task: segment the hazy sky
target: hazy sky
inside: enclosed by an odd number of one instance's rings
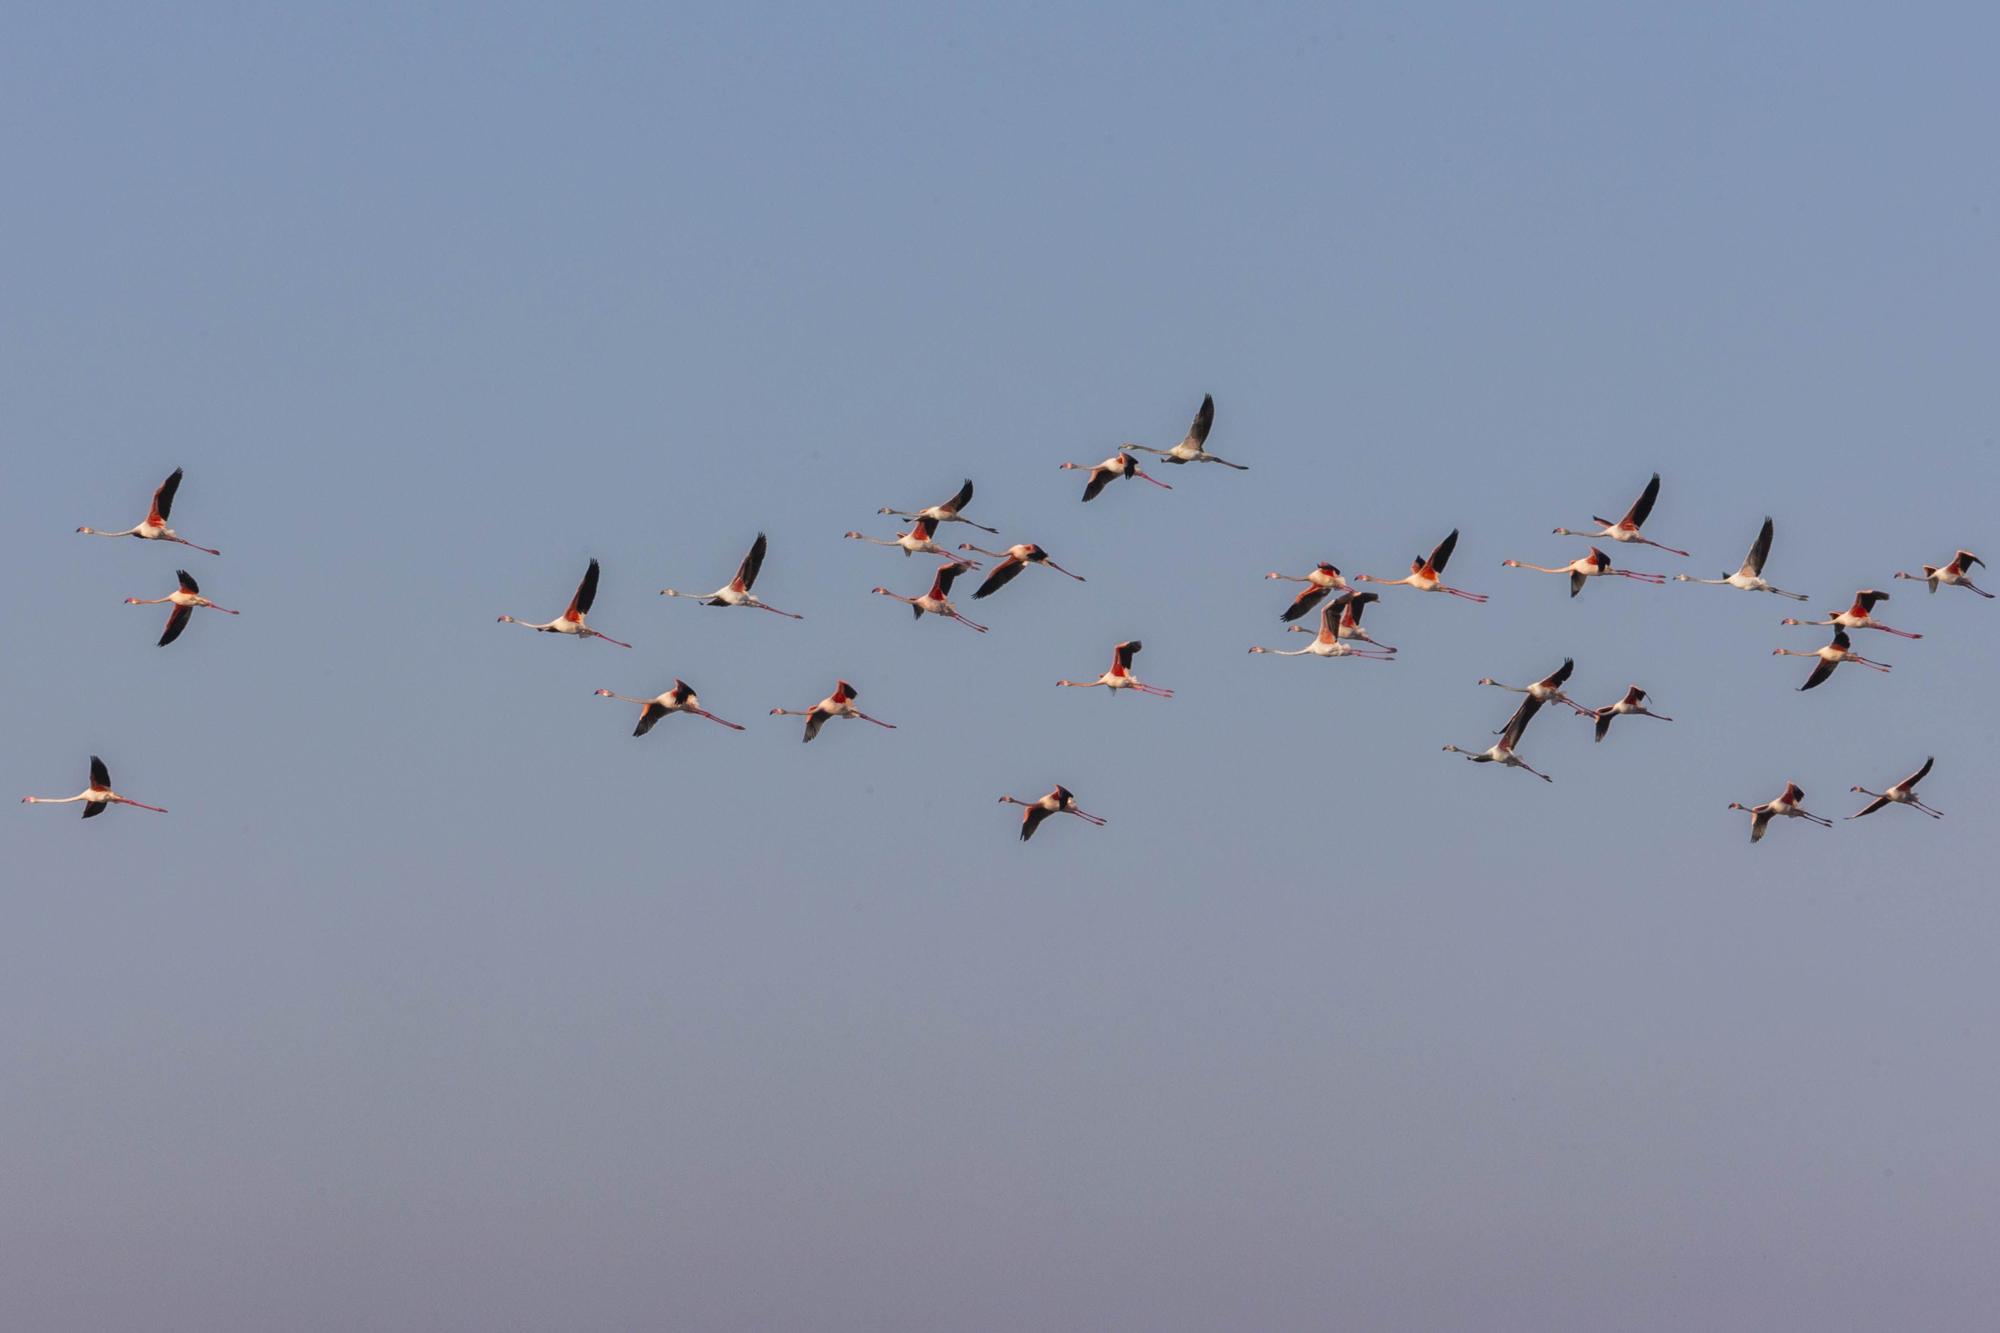
[[[0,58],[5,247],[0,249],[0,545],[15,601],[0,665],[6,795],[78,791],[90,752],[165,816],[13,807],[0,821],[0,1324],[32,1330],[1846,1329],[1991,1327],[2000,1218],[1994,673],[2000,604],[1885,580],[1964,545],[1999,559],[1994,16],[1969,6],[1092,7],[1035,4],[968,13],[923,6],[43,7],[13,11]],[[1562,584],[1499,566],[1582,554],[1550,528],[1621,511],[1655,468],[1666,483],[1649,531],[1696,556],[1630,553],[1632,568],[1720,575],[1775,514],[1771,577],[1828,610],[1871,584],[1921,643],[1859,635],[1893,676],[1849,670],[1802,696],[1793,604],[1708,587]],[[985,637],[867,595],[922,591],[930,562],[840,540],[969,477],[978,516],[1089,578],[1031,572],[975,610]],[[1256,657],[1290,591],[1260,576],[1320,560],[1391,576],[1457,525],[1455,578],[1488,606],[1390,590],[1369,620],[1398,663]],[[1569,654],[1586,703],[1644,684],[1674,724],[1538,718],[1521,750],[1554,785],[1439,753],[1487,738],[1513,700],[1473,681],[1532,679]],[[1253,469],[1159,468],[1175,491],[1122,483],[1086,509],[1060,463],[1177,439],[1204,391],[1219,403],[1212,447]],[[1899,808],[1829,832],[1789,822],[1753,849],[1739,814],[1795,778],[1836,819],[1934,753],[1936,822]],[[593,555],[605,570],[594,622],[637,650],[526,635],[495,616],[553,617]],[[758,529],[772,537],[760,591],[804,623],[657,598],[723,582]],[[809,748],[769,707],[810,705],[843,674],[896,732],[837,723]],[[654,694],[681,675],[743,735],[680,717],[633,741],[634,710],[590,693]],[[225,555],[71,535],[130,523],[178,464],[177,528]],[[1056,689],[1133,636],[1171,701]],[[996,799],[1060,782],[1111,823],[1052,822],[1025,848]],[[157,607],[181,563],[225,606],[162,651]]]

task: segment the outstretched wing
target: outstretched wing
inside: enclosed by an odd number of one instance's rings
[[[1877,811],[1885,807],[1889,802],[1888,797],[1878,797],[1873,800],[1865,807],[1849,818],[1859,818]]]
[[[1865,589],[1856,591],[1853,607],[1864,615],[1872,612],[1873,607],[1879,602],[1889,600],[1890,595],[1883,591],[1872,589]]]
[[[1037,803],[1028,807],[1024,812],[1019,838],[1024,842],[1030,839],[1041,824],[1051,813],[1047,808]]]
[[[1433,572],[1442,573],[1445,569],[1455,548],[1460,532],[1455,528],[1433,551],[1428,564]]]
[[[1656,502],[1660,486],[1660,475],[1656,472],[1652,476],[1639,498],[1634,502],[1621,521],[1621,526],[1640,527],[1646,522]]]
[[[156,646],[166,646],[174,642],[182,633],[191,619],[192,608],[188,606],[175,606],[170,613],[162,634]]]
[[[1600,743],[1605,738],[1615,714],[1608,709],[1597,711],[1595,718],[1595,740]]]
[[[1326,596],[1330,589],[1309,584],[1303,591],[1298,594],[1281,616],[1281,622],[1290,623],[1302,619],[1314,609]]]
[[[655,700],[645,705],[640,718],[633,733],[635,737],[645,736],[658,721],[668,715],[669,710]]]
[[[1760,807],[1752,812],[1751,841],[1755,843],[1761,840],[1767,829],[1772,816],[1768,808]]]
[[[1838,660],[1821,658],[1816,664],[1805,683],[1799,687],[1801,691],[1813,689],[1826,681],[1834,672]]]
[[[1346,605],[1344,616],[1346,623],[1358,625],[1367,604],[1380,600],[1380,594],[1372,592],[1356,593],[1351,592],[1344,595],[1343,599]]]
[[[98,756],[92,755],[90,759],[90,784],[92,789],[100,789],[109,790],[111,786],[107,765]]]
[[[1026,562],[1010,557],[996,565],[973,594],[975,600],[983,598],[1012,581],[1025,567]]]
[[[1501,742],[1504,749],[1511,750],[1517,747],[1526,727],[1542,706],[1542,701],[1532,696],[1527,696],[1522,702],[1503,728]]]
[[[741,591],[748,591],[754,584],[759,574],[767,549],[767,539],[765,534],[760,531],[739,567],[731,586]]]
[[[930,595],[935,598],[942,599],[947,598],[957,577],[969,567],[959,562],[951,562],[940,567],[936,573]]]
[[[1758,535],[1746,556],[1740,572],[1754,576],[1760,575],[1770,552],[1774,531],[1774,522],[1768,515],[1764,520]]]
[[[163,525],[169,517],[176,493],[183,476],[183,469],[178,468],[157,488],[154,494],[148,520],[151,524]]]
[[[808,712],[804,728],[803,743],[809,743],[818,735],[828,716],[825,712],[816,707]]]
[[[1119,669],[1129,672],[1134,658],[1143,647],[1142,641],[1133,640],[1120,643],[1114,647],[1114,662]]]
[[[199,586],[191,575],[185,570],[176,570],[181,591],[192,594],[199,594]]]
[[[974,485],[970,479],[965,479],[956,493],[938,507],[952,513],[957,513],[970,503],[974,493]]]
[[[1571,572],[1569,580],[1569,595],[1573,598],[1579,594],[1587,582],[1587,576],[1579,572]]]
[[[1902,781],[1897,786],[1905,789],[1912,788],[1924,779],[1931,770],[1934,763],[1934,757],[1928,757],[1923,765],[1913,774]]]
[[[1082,499],[1086,503],[1097,497],[1116,475],[1103,468],[1094,468],[1089,475]]]
[[[564,614],[564,618],[571,621],[577,621],[590,612],[597,591],[599,580],[599,562],[592,558],[571,602]]]
[[[1182,443],[1191,444],[1197,449],[1203,447],[1213,425],[1214,413],[1214,404],[1212,395],[1205,395],[1202,405],[1198,410]]]
[[[87,819],[100,815],[108,808],[108,804],[104,802],[86,802],[83,807],[82,818]]]
[[[1343,596],[1326,605],[1321,611],[1320,620],[1320,635],[1326,638],[1337,638],[1337,630],[1343,613],[1347,605],[1347,597]]]
[[[1573,672],[1574,666],[1573,659],[1566,657],[1562,666],[1548,676],[1540,683],[1544,685],[1559,688],[1567,682]]]

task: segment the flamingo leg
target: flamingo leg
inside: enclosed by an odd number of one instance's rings
[[[159,813],[168,813],[165,808],[151,805],[120,796],[111,797],[113,803],[123,804]]]
[[[865,721],[887,729],[896,729],[896,724],[887,723],[857,710],[853,712],[852,716],[859,720]]]
[[[1477,603],[1484,603],[1489,600],[1487,595],[1474,594],[1460,589],[1439,585],[1439,590],[1454,596]]]

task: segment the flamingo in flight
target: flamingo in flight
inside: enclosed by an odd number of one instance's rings
[[[769,711],[771,716],[799,716],[805,718],[803,742],[808,744],[818,735],[825,722],[831,718],[842,718],[865,721],[887,729],[895,729],[895,724],[887,723],[866,714],[854,707],[853,702],[858,696],[858,691],[846,680],[839,680],[833,693],[807,710],[790,710],[776,707]]]
[[[594,695],[640,705],[642,710],[633,737],[643,737],[662,719],[675,712],[683,712],[702,717],[734,730],[743,731],[744,727],[721,718],[703,709],[693,688],[677,677],[672,688],[652,698],[641,698],[619,695],[608,689],[596,689]]]
[[[1165,450],[1129,443],[1120,447],[1125,450],[1134,450],[1161,456],[1167,463],[1179,465],[1195,462],[1215,463],[1237,470],[1248,470],[1248,466],[1231,462],[1205,451],[1205,442],[1212,428],[1214,417],[1214,403],[1212,395],[1206,395],[1185,437],[1170,449]]]
[[[936,544],[934,539],[939,520],[920,516],[914,522],[910,531],[897,534],[893,539],[879,539],[868,537],[857,531],[850,531],[844,534],[844,538],[902,549],[906,556],[921,553],[933,554],[949,559],[954,558],[951,552]],[[977,568],[979,563],[972,561],[962,561],[968,566]]]
[[[1587,715],[1593,717],[1595,722],[1595,742],[1601,742],[1605,737],[1613,720],[1618,716],[1631,715],[1647,716],[1672,723],[1672,718],[1653,712],[1646,705],[1648,693],[1636,685],[1631,685],[1623,697],[1611,704],[1595,710],[1585,710]]]
[[[1292,656],[1309,654],[1326,658],[1353,656],[1367,660],[1394,661],[1396,650],[1378,645],[1372,650],[1354,648],[1341,640],[1359,638],[1372,643],[1358,627],[1358,619],[1351,629],[1344,627],[1344,618],[1352,612],[1357,594],[1347,593],[1322,608],[1319,627],[1313,639],[1303,648],[1289,651],[1259,646],[1250,647],[1249,653]],[[1379,594],[1365,593],[1358,596],[1375,600]],[[1306,627],[1293,626],[1294,631],[1306,632]]]
[[[1030,839],[1044,820],[1053,814],[1062,813],[1074,815],[1100,827],[1108,823],[1106,819],[1082,811],[1076,804],[1073,794],[1059,783],[1051,792],[1034,801],[1021,800],[1010,795],[1001,796],[998,803],[1018,805],[1024,807],[1019,837],[1024,842]]]
[[[794,620],[803,619],[802,615],[780,610],[758,599],[751,591],[758,577],[767,549],[766,534],[759,532],[730,583],[710,594],[685,593],[672,588],[660,590],[661,596],[694,599],[703,605],[732,607],[742,606],[765,610]]]
[[[1546,782],[1552,781],[1549,775],[1539,772],[1518,757],[1515,751],[1528,724],[1542,706],[1542,702],[1531,695],[1524,700],[1500,734],[1500,739],[1486,750],[1475,752],[1449,744],[1442,747],[1445,752],[1461,754],[1469,761],[1477,763],[1498,763],[1504,766],[1521,768]]]
[[[1641,535],[1640,529],[1647,520],[1657,499],[1660,486],[1660,475],[1655,472],[1641,494],[1622,518],[1615,522],[1593,515],[1593,522],[1601,526],[1595,531],[1573,531],[1563,527],[1553,529],[1554,534],[1598,540],[1607,539],[1623,543],[1638,543],[1652,546],[1678,556],[1687,557],[1689,552],[1668,546]]]
[[[1614,568],[1608,556],[1598,548],[1592,547],[1589,553],[1562,567],[1551,568],[1511,559],[1503,561],[1503,566],[1553,574],[1565,574],[1569,575],[1570,597],[1576,597],[1590,578],[1604,576],[1620,576],[1655,585],[1665,582],[1665,575],[1642,573]]]
[[[1051,559],[1045,549],[1034,543],[1016,543],[1003,552],[990,551],[968,543],[959,545],[958,549],[988,556],[999,560],[973,594],[975,600],[982,599],[1008,584],[1030,564],[1042,565],[1079,582],[1087,580],[1065,569]]]
[[[154,492],[146,519],[136,527],[114,532],[98,530],[84,525],[75,530],[80,534],[107,537],[134,537],[144,540],[166,541],[181,544],[219,557],[220,551],[198,545],[180,536],[167,524],[176,493],[183,476],[183,469],[177,468]]]
[[[1542,703],[1559,702],[1567,705],[1580,715],[1587,715],[1591,712],[1575,702],[1562,690],[1575,669],[1573,659],[1566,657],[1561,666],[1547,676],[1525,686],[1518,687],[1507,685],[1492,678],[1481,678],[1476,684],[1524,694],[1527,698],[1522,705],[1532,701],[1538,708]]]
[[[80,794],[66,798],[51,798],[24,796],[21,803],[34,804],[52,804],[83,803],[82,817],[86,819],[100,815],[110,804],[126,805],[160,813],[168,813],[164,808],[150,805],[120,795],[112,789],[107,766],[99,757],[92,755],[90,761],[90,778],[88,787]]]
[[[1123,478],[1135,478],[1147,481],[1163,489],[1174,489],[1171,485],[1145,474],[1130,453],[1122,450],[1111,458],[1089,468],[1083,501],[1088,502],[1096,498],[1112,481]],[[1059,465],[1059,470],[1081,470],[1085,466],[1074,462],[1067,462]]]
[[[1289,623],[1301,620],[1313,611],[1331,591],[1351,591],[1350,586],[1338,567],[1323,561],[1305,576],[1287,576],[1273,570],[1264,576],[1268,580],[1302,582],[1309,585],[1299,592],[1280,617],[1282,622]]]
[[[200,595],[198,584],[186,570],[177,570],[178,588],[172,593],[159,599],[140,599],[129,596],[124,602],[129,605],[150,605],[171,603],[173,606],[157,646],[168,646],[179,637],[191,619],[192,609],[197,606],[217,610],[229,615],[238,615],[239,611],[223,608]]]
[[[884,507],[878,510],[879,514],[913,519],[926,518],[938,523],[951,522],[963,523],[991,534],[997,534],[997,529],[978,523],[963,516],[962,509],[972,501],[974,488],[971,479],[966,479],[956,493],[946,501],[914,512],[896,510],[890,507]]]
[[[1769,802],[1752,807],[1733,801],[1727,808],[1751,814],[1751,840],[1754,844],[1762,839],[1771,820],[1778,817],[1803,818],[1826,828],[1832,828],[1833,821],[1811,814],[1801,804],[1805,792],[1794,782],[1788,782],[1783,794]]]
[[[927,613],[956,621],[980,633],[987,632],[988,627],[976,623],[960,614],[949,599],[950,589],[959,575],[965,572],[968,567],[963,561],[952,561],[937,568],[930,590],[920,597],[906,597],[879,586],[871,590],[874,594],[885,596],[908,604],[913,612],[913,618],[920,619]]]
[[[1923,634],[1899,630],[1879,623],[1872,617],[1872,609],[1877,603],[1890,599],[1890,594],[1878,590],[1864,589],[1856,592],[1852,606],[1846,611],[1831,613],[1827,619],[1810,621],[1791,618],[1782,619],[1781,624],[1793,626],[1831,626],[1847,629],[1872,629],[1910,639],[1921,639]]]
[[[1144,647],[1140,640],[1120,642],[1114,648],[1114,659],[1110,668],[1097,678],[1081,682],[1064,679],[1057,682],[1057,686],[1083,688],[1105,686],[1114,698],[1120,691],[1128,689],[1162,698],[1172,698],[1175,691],[1141,682],[1131,671],[1133,659]]]
[[[1935,757],[1928,757],[1918,771],[1879,793],[1871,791],[1860,785],[1853,786],[1850,791],[1873,797],[1872,802],[1855,814],[1846,817],[1851,820],[1873,813],[1889,804],[1901,804],[1910,806],[1934,818],[1942,818],[1942,812],[1929,807],[1916,796],[1915,787],[1931,772]]]
[[[552,622],[540,623],[527,622],[508,615],[498,616],[498,623],[516,624],[540,632],[574,635],[581,641],[597,637],[618,646],[628,648],[633,645],[615,639],[587,626],[586,617],[594,601],[599,581],[599,562],[592,558],[571,602],[563,614]]]
[[[1339,615],[1336,633],[1339,640],[1365,642],[1392,654],[1398,652],[1397,646],[1380,644],[1359,622],[1367,604],[1380,601],[1380,595],[1372,592],[1344,592],[1329,609],[1338,609]],[[1313,627],[1293,624],[1287,628],[1289,633],[1314,633]]]
[[[1969,578],[1969,567],[1976,564],[1984,567],[1984,561],[1969,551],[1960,550],[1955,553],[1953,560],[1944,566],[1923,565],[1921,575],[1898,571],[1893,577],[1900,579],[1926,582],[1934,595],[1940,586],[1962,586],[1990,600],[1994,595],[1974,585]]]
[[[1412,560],[1410,574],[1403,578],[1391,580],[1360,573],[1355,578],[1355,582],[1369,582],[1387,585],[1406,585],[1423,592],[1441,592],[1470,601],[1482,603],[1488,600],[1487,595],[1476,594],[1444,585],[1440,578],[1455,548],[1460,532],[1454,528],[1434,549],[1428,558],[1420,556]]]
[[[1844,629],[1836,628],[1831,643],[1816,650],[1805,652],[1779,648],[1773,650],[1773,655],[1790,655],[1819,659],[1806,682],[1797,688],[1801,691],[1811,690],[1825,682],[1839,665],[1850,662],[1884,673],[1891,671],[1891,666],[1869,660],[1852,652],[1850,639]]]
[[[1773,519],[1766,515],[1759,533],[1738,570],[1719,579],[1702,579],[1685,573],[1675,574],[1675,581],[1689,582],[1733,587],[1744,591],[1765,592],[1802,602],[1809,600],[1807,595],[1787,591],[1773,586],[1764,579],[1762,572],[1770,552],[1774,531]]]

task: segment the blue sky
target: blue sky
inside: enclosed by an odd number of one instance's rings
[[[90,752],[167,817],[21,809],[4,822],[8,920],[0,936],[0,1316],[18,1328],[1105,1328],[1983,1327],[1997,1298],[1996,1019],[1994,605],[1884,580],[1962,546],[1995,554],[1995,19],[1971,6],[1531,7],[660,8],[49,8],[16,16],[0,62],[7,196],[0,351],[0,542],[18,597],[0,672],[8,780],[21,794],[76,791]],[[1829,610],[1871,584],[1921,643],[1862,635],[1893,676],[1846,671],[1806,696],[1777,598],[1609,580],[1569,602],[1559,581],[1499,568],[1582,553],[1548,529],[1621,509],[1656,468],[1666,480],[1649,532],[1695,555],[1633,554],[1632,568],[1719,575],[1774,514],[1773,579]],[[991,634],[910,617],[867,589],[921,590],[928,562],[842,540],[969,477],[977,516],[1089,578],[1030,573],[973,612]],[[1493,596],[1484,607],[1390,590],[1369,617],[1397,664],[1256,658],[1288,593],[1260,576],[1319,560],[1390,576],[1456,525],[1455,582]],[[1586,703],[1644,684],[1673,725],[1538,719],[1522,749],[1554,785],[1439,754],[1499,726],[1510,700],[1475,679],[1528,680],[1569,656]],[[1086,509],[1059,463],[1177,439],[1204,391],[1218,399],[1213,448],[1253,470],[1158,469],[1175,491],[1122,484]],[[1729,800],[1765,801],[1793,778],[1834,818],[1930,755],[1937,823],[1898,809],[1827,832],[1789,823],[1753,850]],[[169,650],[152,647],[179,550],[71,535],[130,524],[175,465],[188,566],[222,605]],[[805,622],[660,600],[658,588],[719,585],[758,529],[772,537],[760,592]],[[605,569],[594,622],[636,650],[523,635],[495,615],[553,616],[593,555]],[[651,695],[681,676],[746,734],[675,717],[643,741],[594,687]],[[840,675],[897,731],[837,725],[809,748],[767,709],[816,701]],[[1056,690],[1133,636],[1171,701]],[[1109,827],[1059,821],[1023,848],[997,798],[1063,782]]]

